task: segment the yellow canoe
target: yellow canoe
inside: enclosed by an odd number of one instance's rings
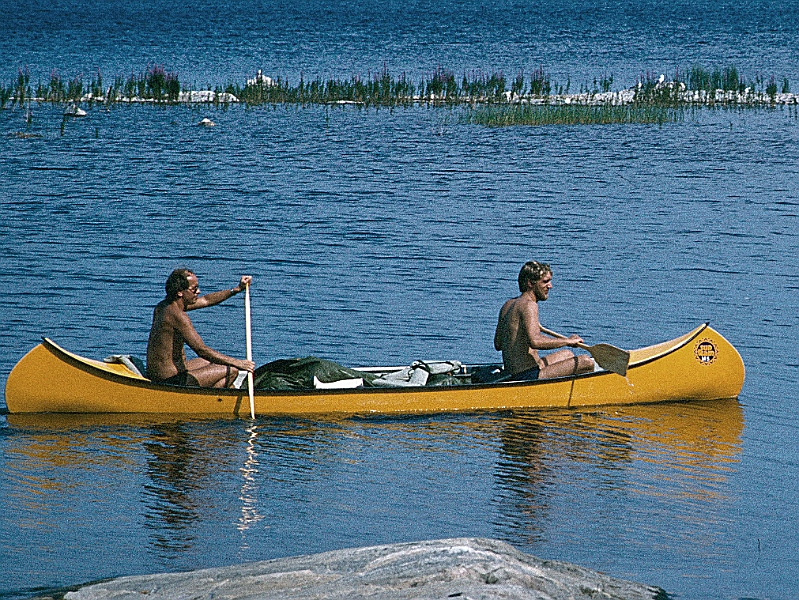
[[[745,368],[739,353],[727,340],[708,325],[703,324],[687,334],[670,341],[630,351],[630,362],[626,377],[604,371],[563,378],[530,382],[479,384],[439,387],[330,389],[299,391],[255,390],[255,410],[257,415],[302,415],[348,413],[402,414],[534,408],[563,408],[736,398],[744,384]],[[88,359],[64,350],[51,340],[45,339],[21,359],[9,375],[4,392],[9,413],[145,413],[240,416],[249,416],[249,398],[246,390],[175,387],[153,383],[120,364]]]

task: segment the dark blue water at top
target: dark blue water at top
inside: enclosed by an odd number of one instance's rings
[[[0,385],[18,359],[44,335],[81,354],[98,357],[123,351],[143,355],[151,313],[170,269],[186,263],[198,272],[205,291],[232,286],[243,272],[253,274],[253,336],[256,362],[311,353],[348,364],[409,362],[420,357],[497,360],[491,341],[499,304],[514,293],[517,270],[529,258],[552,262],[556,287],[541,313],[552,328],[627,347],[655,344],[708,320],[742,351],[748,380],[739,401],[564,413],[463,415],[413,418],[165,422],[148,418],[6,417],[0,428],[0,596],[25,596],[38,587],[71,585],[101,577],[218,565],[359,545],[459,535],[497,536],[526,551],[657,585],[684,598],[785,598],[795,593],[798,491],[796,477],[797,286],[796,281],[799,127],[795,110],[700,110],[671,125],[487,129],[460,123],[458,110],[419,107],[397,110],[317,107],[90,107],[86,118],[63,122],[62,107],[32,104],[30,127],[23,108],[0,110]],[[45,80],[54,67],[67,77],[101,68],[105,78],[160,63],[200,86],[242,80],[261,67],[267,75],[346,75],[382,68],[426,75],[436,67],[513,71],[543,66],[564,82],[611,72],[631,85],[642,70],[666,72],[695,62],[787,76],[796,84],[797,21],[791,3],[506,3],[485,11],[478,3],[241,4],[129,2],[83,4],[51,2],[8,5],[0,31],[0,77],[9,82],[21,65]],[[207,343],[230,354],[244,353],[241,297],[192,316]],[[195,126],[205,116],[217,123],[212,129]]]
[[[793,1],[629,0],[610,2],[602,0],[465,2],[364,0],[316,2],[309,0],[293,2],[237,0],[222,3],[209,1],[169,2],[162,0],[103,0],[79,4],[62,0],[7,3],[0,29],[0,76],[6,83],[27,65],[36,80],[47,82],[53,68],[66,79],[82,75],[86,84],[99,68],[106,81],[144,71],[148,65],[162,65],[196,87],[241,83],[259,68],[269,75],[288,77],[294,84],[302,73],[306,78],[363,76],[386,67],[394,75],[429,76],[438,66],[460,73],[504,71],[509,77],[541,66],[561,83],[584,84],[604,75],[614,75],[616,82],[629,86],[646,71],[670,73],[698,64],[708,67],[736,66],[752,79],[758,74],[787,77],[799,85],[797,62],[799,19]]]

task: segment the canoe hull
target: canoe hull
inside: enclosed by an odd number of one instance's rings
[[[683,336],[658,345],[631,351],[631,361],[626,378],[609,372],[601,372],[560,379],[518,383],[392,389],[364,388],[353,390],[255,391],[255,407],[257,415],[301,415],[347,413],[403,414],[536,408],[560,408],[733,398],[740,393],[744,380],[744,366],[740,355],[726,339],[706,324]],[[155,384],[130,372],[122,365],[90,360],[68,352],[46,338],[17,363],[9,376],[4,398],[10,413],[143,413],[249,416],[249,400],[246,390],[183,388]]]

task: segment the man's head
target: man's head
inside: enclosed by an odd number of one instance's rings
[[[166,296],[168,301],[173,301],[178,297],[179,293],[189,289],[192,285],[191,279],[196,279],[196,275],[190,270],[186,268],[180,268],[174,270],[169,276],[166,281],[165,287],[166,289]]]
[[[522,266],[518,277],[519,289],[521,294],[534,289],[537,300],[546,300],[551,286],[552,271],[550,265],[546,263],[541,263],[534,261],[529,261]]]

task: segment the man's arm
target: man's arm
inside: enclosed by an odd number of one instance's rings
[[[579,336],[573,335],[567,338],[555,338],[545,335],[541,330],[540,323],[538,317],[538,307],[537,303],[531,303],[524,312],[524,324],[529,342],[531,348],[537,350],[550,350],[557,349],[569,346],[574,347],[584,341]]]
[[[176,316],[177,321],[175,328],[179,331],[187,345],[200,357],[212,363],[232,366],[238,369],[250,371],[254,370],[254,365],[249,361],[236,359],[223,354],[207,346],[197,332],[188,316],[182,312]]]
[[[244,275],[241,279],[238,285],[232,288],[210,293],[202,296],[193,304],[186,308],[186,310],[193,310],[216,305],[243,291],[252,280],[252,276]]]

